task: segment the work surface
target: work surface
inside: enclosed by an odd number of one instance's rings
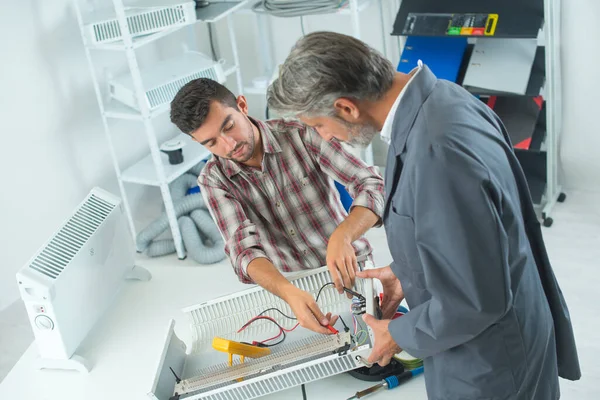
[[[68,400],[73,399],[100,400],[146,400],[152,385],[169,321],[176,319],[175,333],[190,347],[191,336],[186,315],[181,312],[182,308],[247,288],[249,286],[239,283],[229,267],[219,264],[212,266],[174,267],[165,265],[145,267],[154,275],[150,282],[128,282],[111,309],[83,345],[78,354],[91,360],[94,366],[89,375],[71,371],[37,370],[32,367],[37,354],[35,342],[31,345],[0,386],[0,399],[47,400]],[[307,399],[347,399],[357,391],[372,385],[372,383],[359,381],[345,373],[334,377],[311,383],[306,385]],[[413,400],[427,399],[423,377],[419,376],[393,390],[379,392],[369,397],[375,400],[396,399],[401,396]],[[285,399],[303,399],[300,386],[291,389],[263,397],[268,400]]]

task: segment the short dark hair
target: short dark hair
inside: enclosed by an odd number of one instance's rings
[[[237,101],[235,95],[228,89],[216,81],[206,78],[199,78],[189,82],[180,89],[172,101],[170,115],[171,122],[177,126],[181,131],[189,135],[202,126],[208,114],[210,105],[212,101],[217,101],[224,105],[237,109]]]

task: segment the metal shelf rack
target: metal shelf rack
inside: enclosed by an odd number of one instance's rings
[[[401,0],[392,35],[405,38],[404,30],[409,13],[423,13],[431,15],[438,13],[496,13],[499,17],[495,35],[486,37],[478,36],[478,40],[494,40],[498,38],[515,39],[538,39],[538,46],[526,94],[527,97],[543,96],[544,102],[534,131],[527,133],[537,145],[529,150],[515,149],[526,175],[535,205],[540,210],[544,226],[548,227],[552,225],[551,211],[556,203],[564,201],[566,196],[562,191],[558,177],[559,165],[559,140],[562,127],[562,109],[560,47],[560,0],[538,0],[530,2],[515,0],[498,1],[458,0],[451,2],[440,0]],[[437,26],[428,31],[426,36],[446,36],[445,27]],[[479,90],[470,90],[475,95],[487,96],[492,94]]]
[[[185,259],[185,251],[175,212],[169,184],[199,162],[210,155],[208,150],[183,135],[177,137],[187,143],[183,150],[185,163],[171,166],[160,153],[157,137],[157,130],[153,124],[154,119],[165,114],[170,109],[167,103],[151,111],[146,101],[138,101],[138,110],[132,108],[106,96],[96,71],[92,52],[101,51],[114,52],[125,55],[137,99],[145,99],[145,88],[136,51],[141,48],[182,29],[187,29],[197,23],[214,23],[224,19],[227,23],[232,54],[231,64],[222,65],[225,78],[234,75],[237,81],[238,93],[242,93],[243,89],[238,52],[232,18],[232,14],[246,5],[247,0],[232,2],[228,1],[213,3],[206,7],[195,9],[195,17],[188,22],[170,26],[147,35],[134,37],[131,32],[126,7],[123,0],[112,0],[113,14],[119,24],[111,29],[120,33],[120,40],[103,43],[94,43],[86,34],[87,21],[103,10],[93,10],[84,12],[79,0],[74,0],[75,10],[83,41],[87,60],[102,119],[105,137],[108,142],[111,157],[128,220],[130,230],[135,243],[137,234],[133,218],[131,206],[128,200],[125,183],[131,183],[159,187],[168,219],[177,254],[180,259]],[[123,168],[119,165],[110,122],[111,119],[133,120],[141,123],[150,149],[149,154],[135,164]],[[137,10],[154,10],[157,5],[150,0],[134,3]],[[170,1],[161,1],[158,6],[169,5]],[[196,8],[191,1],[186,6]],[[165,19],[162,13],[160,18]]]

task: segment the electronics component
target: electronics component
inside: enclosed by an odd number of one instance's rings
[[[288,345],[273,349],[272,354],[260,358],[247,361],[230,367],[228,364],[221,364],[218,369],[210,368],[197,371],[196,376],[192,378],[183,380],[175,386],[175,393],[181,395],[215,387],[221,384],[278,370],[299,362],[326,355],[330,355],[334,352],[350,348],[351,340],[349,332],[336,335],[317,336]]]
[[[158,0],[160,1],[145,1],[144,7],[127,7],[125,11],[128,28],[133,38],[156,33],[168,29],[196,22],[195,2],[189,1]],[[113,6],[93,12],[93,19],[84,22],[84,31],[86,39],[92,44],[105,44],[122,40],[122,34]]]
[[[223,83],[226,78],[221,64],[216,62],[199,53],[193,52],[186,52],[182,56],[159,62],[148,68],[140,71],[144,87],[144,101],[150,110],[153,111],[161,107],[168,107],[170,103],[181,87],[192,80],[200,78],[208,78]],[[110,96],[120,102],[139,111],[139,107],[137,99],[136,92],[131,74],[126,73],[109,81]]]
[[[185,308],[191,322],[191,346],[190,350],[175,334],[173,320],[170,325],[158,365],[155,380],[149,395],[154,400],[184,399],[189,400],[245,400],[255,398],[363,367],[371,351],[372,341],[367,341],[366,336],[371,330],[366,326],[363,346],[358,344],[351,331],[328,335],[318,334],[305,329],[292,330],[297,324],[287,303],[259,286],[200,304]],[[287,275],[291,283],[317,298],[320,309],[326,314],[349,314],[351,302],[347,297],[325,287],[332,288],[331,277],[327,267]],[[242,343],[263,345],[271,339],[255,342],[259,338],[275,338],[283,329],[287,334],[285,341],[269,344],[270,354],[256,359],[235,360],[230,367],[226,357],[212,347],[213,338],[217,337]],[[373,313],[372,279],[361,279],[356,282],[355,293],[365,297],[367,312]]]
[[[353,297],[352,300],[351,310],[354,315],[361,315],[365,313],[366,311],[366,300],[364,297],[361,299],[357,297]]]
[[[498,19],[498,14],[475,13],[469,14],[455,13],[457,14],[445,13],[409,13],[404,24],[403,35],[428,36],[428,35],[437,36],[443,32],[449,36],[493,36],[495,32]]]
[[[243,364],[245,357],[254,358],[258,358],[266,356],[271,353],[270,349],[265,347],[260,347],[256,345],[238,342],[217,337],[215,337],[212,344],[213,348],[218,351],[224,352],[229,354],[229,365],[233,365],[233,354],[242,356],[240,360]]]
[[[140,273],[139,278],[149,279],[148,272],[134,265],[134,247],[124,214],[121,199],[99,188],[94,188],[72,214],[16,275],[21,295],[31,323],[40,357],[36,362],[38,368],[59,369],[74,369],[85,373],[91,369],[90,362],[74,354],[81,343],[111,304],[128,274]]]
[[[388,377],[384,379],[378,384],[362,391],[357,392],[355,395],[346,400],[353,400],[360,399],[368,395],[378,391],[382,389],[392,389],[399,386],[400,384],[421,373],[423,373],[423,367],[412,370],[406,371],[398,375],[393,375]]]

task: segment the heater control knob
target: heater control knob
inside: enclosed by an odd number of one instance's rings
[[[52,319],[45,315],[38,315],[35,319],[35,324],[39,330],[53,330],[54,326]]]

